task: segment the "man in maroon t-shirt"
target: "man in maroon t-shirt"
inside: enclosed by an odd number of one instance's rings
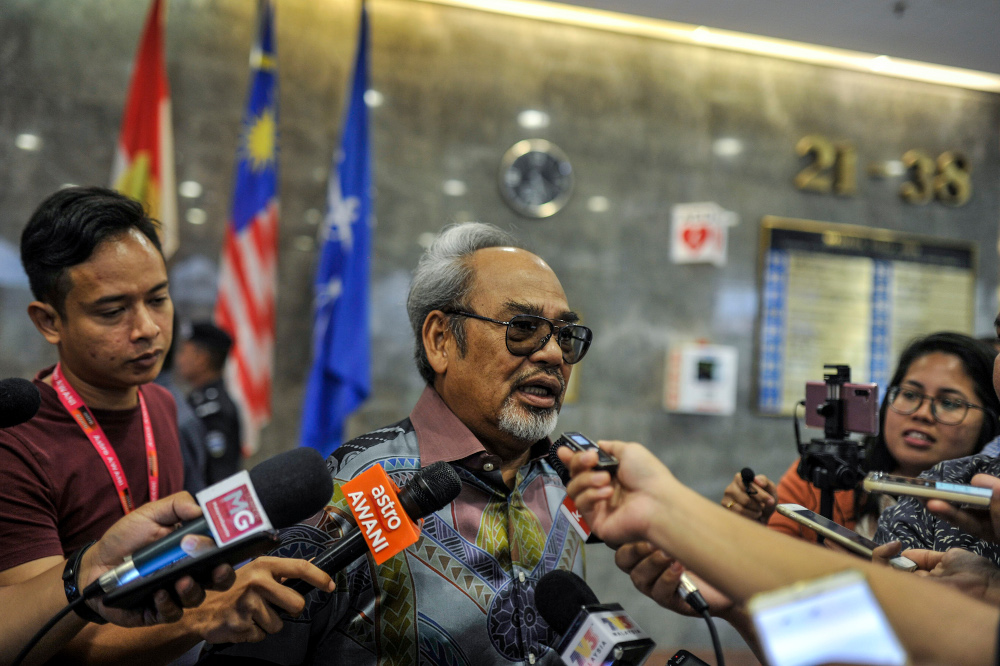
[[[21,237],[21,257],[35,299],[27,311],[39,333],[58,350],[58,365],[40,371],[34,382],[43,399],[38,415],[26,423],[0,431],[0,587],[17,583],[54,567],[69,554],[102,535],[116,521],[137,506],[183,489],[182,461],[178,440],[175,403],[168,390],[150,383],[158,375],[172,336],[173,307],[168,290],[168,277],[155,226],[139,203],[104,188],[65,188],[47,198],[32,215]],[[279,587],[280,577],[304,575],[315,586],[325,587],[330,579],[306,562],[274,565],[257,581],[238,583],[230,592],[233,618],[220,613],[212,621],[237,633],[218,635],[225,641],[245,640],[260,631],[247,607],[254,609],[260,622],[266,626],[274,611],[262,611],[261,590]],[[84,649],[94,655],[94,645],[121,643],[116,631],[143,631],[104,627],[84,631],[70,649]]]
[[[134,507],[184,489],[174,401],[167,390],[149,383],[157,376],[171,339],[173,308],[168,291],[167,273],[155,227],[141,205],[118,194],[95,188],[66,188],[49,197],[35,212],[21,235],[21,258],[35,298],[27,311],[36,328],[57,350],[59,363],[38,373],[34,382],[43,399],[38,415],[26,423],[0,432],[0,581],[0,585],[15,583],[47,569],[95,538]],[[110,473],[119,466],[124,475]]]

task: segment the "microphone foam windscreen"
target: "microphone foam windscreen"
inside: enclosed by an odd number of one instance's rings
[[[264,510],[275,528],[287,527],[307,518],[321,510],[330,500],[333,494],[333,483],[323,457],[317,450],[306,447],[299,447],[274,456],[256,465],[249,474]]]
[[[755,475],[752,469],[745,467],[741,471],[741,479],[745,486],[749,486],[754,480]]]
[[[420,470],[401,490],[399,494],[400,501],[408,515],[415,520],[426,516],[441,509],[453,501],[458,495],[461,489],[461,480],[454,468],[444,461],[438,461]]]
[[[32,382],[22,378],[9,378],[0,380],[0,428],[5,428],[20,424],[29,420],[38,412],[41,402],[41,397],[39,392]]]
[[[599,603],[595,594],[579,576],[569,571],[556,569],[542,576],[535,589],[535,605],[539,612],[553,630],[560,635],[565,634],[584,606]]]

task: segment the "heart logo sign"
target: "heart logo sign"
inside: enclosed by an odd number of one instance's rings
[[[699,250],[709,238],[711,232],[709,228],[703,226],[699,227],[690,226],[684,229],[682,233],[682,238],[685,244],[693,251]]]

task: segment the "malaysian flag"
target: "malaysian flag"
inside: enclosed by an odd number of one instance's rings
[[[227,386],[241,408],[245,456],[254,453],[258,447],[259,430],[269,421],[271,414],[271,392],[275,320],[278,203],[277,192],[277,66],[274,38],[274,11],[270,0],[260,0],[257,37],[250,56],[252,79],[246,111],[243,118],[237,159],[231,217],[227,226],[222,255],[219,287],[215,315],[218,325],[232,334],[234,344],[226,371]]]
[[[150,8],[138,49],[135,68],[130,84],[111,177],[112,188],[145,204],[151,216],[159,222],[159,234],[164,256],[169,259],[179,246],[170,96],[165,64],[164,44],[165,2],[154,0]]]
[[[366,399],[370,391],[369,314],[369,266],[372,242],[371,170],[368,111],[364,98],[368,83],[368,23],[366,6],[363,2],[352,86],[349,93],[340,149],[337,154],[328,185],[326,218],[320,232],[321,251],[314,286],[313,360],[305,395],[300,441],[303,446],[310,446],[327,455],[340,445],[348,416]]]

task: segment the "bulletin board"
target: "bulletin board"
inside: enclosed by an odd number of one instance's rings
[[[899,354],[912,338],[943,330],[972,334],[975,304],[976,248],[973,243],[858,226],[767,216],[762,219],[760,263],[760,306],[758,336],[757,409],[762,414],[789,415],[804,395],[806,381],[823,381],[823,364],[849,364],[852,382],[876,382],[884,393]]]

